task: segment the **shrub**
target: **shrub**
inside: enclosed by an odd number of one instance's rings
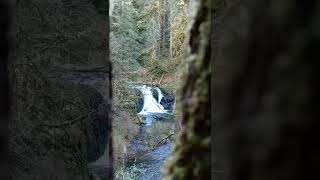
[[[141,176],[142,175],[144,174],[146,170],[144,168],[141,164],[136,165],[136,164],[131,165],[133,166],[128,167],[122,166],[119,170],[115,172],[115,180],[139,180]]]
[[[152,149],[168,141],[173,140],[173,138],[176,133],[175,128],[175,124],[170,122],[163,122],[159,121],[155,123],[155,124],[152,128],[147,131],[147,145]]]

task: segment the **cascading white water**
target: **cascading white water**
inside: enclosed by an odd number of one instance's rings
[[[134,150],[138,155],[133,165],[138,164],[142,164],[146,172],[142,174],[139,178],[144,180],[155,179],[161,179],[161,175],[160,170],[168,160],[167,156],[168,157],[171,151],[171,142],[160,146],[155,146],[155,149],[146,153],[148,149],[148,139],[153,129],[152,127],[155,125],[155,121],[160,121],[159,124],[166,123],[174,123],[174,112],[175,100],[174,96],[162,90],[158,87],[150,85],[135,85],[130,87],[140,92],[136,94],[139,96],[138,105],[139,110],[142,107],[138,115],[144,118],[145,126],[141,126],[138,134],[134,140],[132,144]]]
[[[161,104],[160,103],[163,97],[164,97],[160,88],[156,87],[151,87],[144,85],[143,86],[139,86],[135,87],[137,89],[142,93],[143,97],[143,105],[142,109],[138,114],[138,115],[146,117],[146,126],[151,126],[154,120],[155,120],[154,117],[163,117],[166,115],[170,115],[169,110],[164,109],[163,105]],[[152,93],[152,89],[155,89],[158,93],[158,98],[156,99],[154,98]]]
[[[144,85],[140,87],[137,87],[138,90],[140,90],[143,96],[143,106],[142,110],[137,114],[145,116],[154,114],[155,113],[167,113],[167,109],[166,111],[163,106],[160,103],[161,100],[160,97],[162,98],[163,96],[160,89],[159,88],[160,92],[158,96],[158,101],[153,97],[151,89],[153,88]]]

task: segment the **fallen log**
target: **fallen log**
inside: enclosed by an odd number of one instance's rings
[[[165,140],[169,139],[171,136],[175,135],[175,133],[172,133],[167,136],[161,139],[152,149],[154,150],[155,148],[156,147],[160,144]]]

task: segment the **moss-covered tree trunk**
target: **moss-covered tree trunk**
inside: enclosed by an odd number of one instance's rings
[[[189,40],[190,51],[188,60],[190,61],[189,73],[183,87],[182,101],[183,115],[182,121],[183,129],[178,141],[173,151],[171,158],[167,167],[166,167],[164,179],[172,179],[176,180],[185,179],[210,179],[210,152],[211,136],[210,132],[211,126],[210,119],[211,115],[210,104],[211,82],[211,40],[210,32],[211,22],[210,15],[212,10],[210,0],[202,0],[200,3],[200,7],[192,27],[190,41]]]
[[[165,179],[209,179],[209,147],[210,141],[206,142],[206,138],[210,136],[210,126],[205,123],[210,114],[209,92],[210,88],[204,80],[209,71],[209,56],[213,57],[214,71],[213,88],[214,96],[213,107],[214,145],[212,173],[214,179],[244,179],[248,180],[265,179],[310,179],[314,177],[319,177],[316,164],[320,161],[318,141],[316,134],[319,123],[318,119],[319,87],[318,83],[319,71],[318,53],[320,45],[319,20],[319,10],[320,4],[317,0],[307,1],[279,1],[275,0],[263,1],[214,1],[212,17],[214,29],[211,37],[213,50],[213,56],[210,52],[206,42],[211,40],[204,34],[210,28],[202,28],[206,22],[208,1],[203,0],[193,26],[190,41],[191,51],[190,58],[192,63],[190,67],[189,75],[184,87],[183,100],[183,121],[184,129],[165,173]]]

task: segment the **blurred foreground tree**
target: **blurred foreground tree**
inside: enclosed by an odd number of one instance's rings
[[[0,179],[7,179],[7,151],[7,135],[8,113],[9,108],[8,99],[8,82],[7,67],[7,63],[9,43],[8,35],[9,27],[9,7],[7,1],[1,0],[0,3],[0,49],[1,47],[0,56],[0,129],[0,169],[1,167],[0,175]]]
[[[213,21],[216,25],[214,31],[214,78],[213,82],[214,96],[213,106],[215,131],[214,140],[215,153],[213,169],[220,169],[222,173],[218,176],[217,172],[213,171],[214,179],[244,179],[248,180],[265,179],[308,179],[319,176],[317,172],[317,164],[320,160],[319,147],[317,143],[316,133],[319,123],[318,119],[319,87],[318,83],[319,71],[318,53],[320,45],[319,15],[320,2],[315,0],[307,1],[279,1],[273,0],[261,1],[236,1],[225,3],[225,1],[217,1],[214,5]]]
[[[164,179],[172,179],[176,180],[183,179],[210,179],[210,146],[211,142],[210,137],[211,125],[210,121],[211,113],[210,107],[211,77],[211,71],[210,67],[211,63],[211,38],[210,34],[211,22],[210,15],[212,10],[210,0],[202,0],[190,32],[189,51],[189,57],[188,61],[190,61],[189,73],[183,87],[182,102],[183,100],[182,107],[183,112],[182,123],[184,127],[177,143],[175,147],[170,161],[165,171],[165,175]]]
[[[320,39],[319,22],[319,13],[320,3],[316,1],[277,1],[273,0],[265,1],[214,1],[212,10],[208,6],[211,1],[202,0],[191,31],[190,50],[189,58],[191,63],[183,94],[184,110],[183,123],[184,129],[176,146],[165,174],[165,179],[209,179],[210,155],[210,140],[206,141],[210,134],[209,119],[211,115],[209,108],[210,86],[210,79],[209,58],[213,57],[214,76],[213,81],[214,99],[212,108],[213,114],[213,162],[211,169],[212,179],[244,179],[248,180],[263,179],[308,179],[318,176],[316,168],[320,158],[316,135],[319,122],[317,120],[319,96],[318,69],[320,63],[317,59]],[[213,31],[211,35],[205,33],[209,30],[207,23],[210,16],[211,13]]]

